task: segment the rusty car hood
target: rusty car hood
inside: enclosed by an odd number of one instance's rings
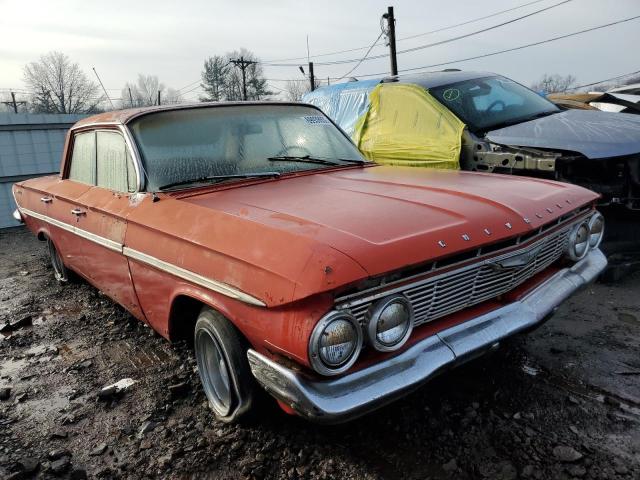
[[[640,152],[640,116],[631,114],[583,110],[568,110],[559,113],[488,132],[485,136],[487,140],[501,145],[540,148],[576,152],[593,159],[630,155]]]
[[[369,275],[376,275],[526,233],[596,199],[597,195],[578,186],[544,180],[455,171],[375,166],[322,173],[269,181],[262,183],[183,196],[179,201],[213,210],[282,232],[285,250],[293,248],[298,240],[337,250],[357,263]],[[326,265],[331,268],[341,268],[334,265]]]

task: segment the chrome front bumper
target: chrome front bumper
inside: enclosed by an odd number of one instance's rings
[[[541,323],[565,300],[578,289],[594,280],[606,268],[607,261],[601,250],[594,250],[573,266],[559,271],[520,300],[440,332],[417,343],[396,356],[339,378],[329,379],[315,379],[286,367],[253,350],[248,350],[248,358],[253,375],[272,396],[290,406],[302,416],[319,423],[338,423],[350,420],[382,406],[413,391],[444,370],[460,364],[485,352],[503,339]]]

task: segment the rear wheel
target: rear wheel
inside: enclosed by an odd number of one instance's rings
[[[225,422],[232,422],[245,418],[252,408],[254,400],[256,387],[255,382],[251,374],[246,355],[247,349],[246,341],[232,324],[219,313],[205,306],[201,312],[196,323],[194,334],[194,342],[195,352],[200,378],[209,403],[217,418]]]
[[[50,256],[51,262],[54,272],[54,276],[58,282],[63,283],[67,283],[72,275],[71,271],[64,265],[62,258],[51,239],[47,239],[47,243]]]

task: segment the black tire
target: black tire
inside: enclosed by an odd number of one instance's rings
[[[219,420],[229,423],[238,421],[247,418],[253,409],[257,385],[251,373],[246,354],[248,347],[247,342],[238,331],[235,326],[219,313],[205,306],[201,311],[195,326],[194,335],[194,349],[200,377],[203,388],[212,409]]]
[[[47,244],[51,262],[54,272],[54,276],[57,281],[61,283],[68,283],[73,277],[73,273],[65,266],[61,256],[56,248],[54,244],[51,240],[47,238]]]

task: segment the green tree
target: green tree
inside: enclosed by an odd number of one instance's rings
[[[268,85],[258,58],[251,52],[243,48],[238,51],[230,52],[223,56],[216,55],[205,60],[201,86],[205,93],[199,100],[204,101],[238,101],[243,100],[243,93],[242,72],[240,67],[235,65],[230,61],[242,58],[247,61],[254,62],[246,67],[245,71],[248,100],[259,100],[274,93],[268,89]]]

